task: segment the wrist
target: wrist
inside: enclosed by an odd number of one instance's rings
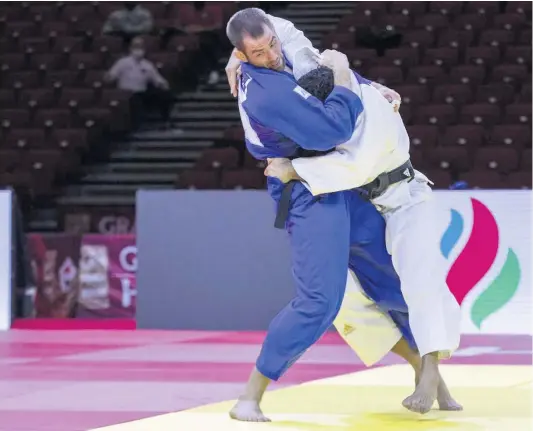
[[[290,165],[291,167],[291,177],[293,180],[300,181],[304,181],[302,177],[301,178],[295,169],[294,166],[291,161]]]
[[[341,69],[343,70],[334,71],[334,84],[350,88],[351,82],[351,73],[349,69],[347,70]]]

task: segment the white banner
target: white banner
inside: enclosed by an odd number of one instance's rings
[[[519,190],[508,190],[504,191],[444,191],[436,192],[439,206],[444,209],[438,220],[439,226],[443,233],[438,247],[447,261],[448,269],[447,281],[450,288],[461,304],[463,311],[462,333],[505,334],[532,334],[532,322],[531,237],[531,191]]]
[[[11,251],[12,243],[12,193],[8,190],[0,190],[0,330],[6,330],[10,328],[11,324],[12,294],[11,282],[12,278],[11,272],[12,268],[12,255]]]

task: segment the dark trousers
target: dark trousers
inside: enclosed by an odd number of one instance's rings
[[[165,90],[153,87],[149,87],[146,91],[135,93],[132,98],[131,105],[132,117],[135,123],[142,121],[147,111],[156,111],[160,114],[162,121],[168,121],[169,119],[174,102],[174,96],[169,90]]]

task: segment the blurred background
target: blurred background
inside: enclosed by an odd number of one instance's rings
[[[230,94],[224,70],[231,48],[225,37],[225,23],[238,8],[256,6],[293,22],[319,49],[334,48],[346,53],[357,72],[398,91],[402,97],[401,113],[411,137],[413,164],[433,180],[437,189],[531,189],[531,2],[431,2],[0,2],[0,186],[14,188],[18,202],[18,315],[72,315],[78,290],[65,287],[96,265],[105,273],[110,264],[85,242],[107,243],[111,235],[122,235],[116,253],[129,246],[130,272],[135,273],[135,198],[137,190],[158,189],[265,189],[264,167],[245,152],[236,100]],[[49,282],[56,294],[44,295],[36,310],[23,299]],[[131,275],[129,288],[134,289],[135,277]]]

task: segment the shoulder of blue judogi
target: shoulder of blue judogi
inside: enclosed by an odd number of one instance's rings
[[[299,86],[290,74],[264,70],[258,71],[254,69],[248,74],[244,68],[241,84],[242,97],[240,101],[243,109],[250,119],[266,127],[279,132],[303,148],[313,150],[328,150],[347,141],[352,136],[357,118],[363,109],[361,100],[355,93],[343,87],[336,86],[324,104]]]
[[[264,95],[264,88],[255,81],[247,74],[243,74],[239,82],[239,95],[238,99],[241,122],[245,133],[245,142],[248,150],[254,158],[262,160],[271,157],[281,157],[282,155],[277,152],[279,149],[277,144],[285,138],[278,132],[260,122],[257,118],[262,116],[255,114],[258,109],[258,103]]]

